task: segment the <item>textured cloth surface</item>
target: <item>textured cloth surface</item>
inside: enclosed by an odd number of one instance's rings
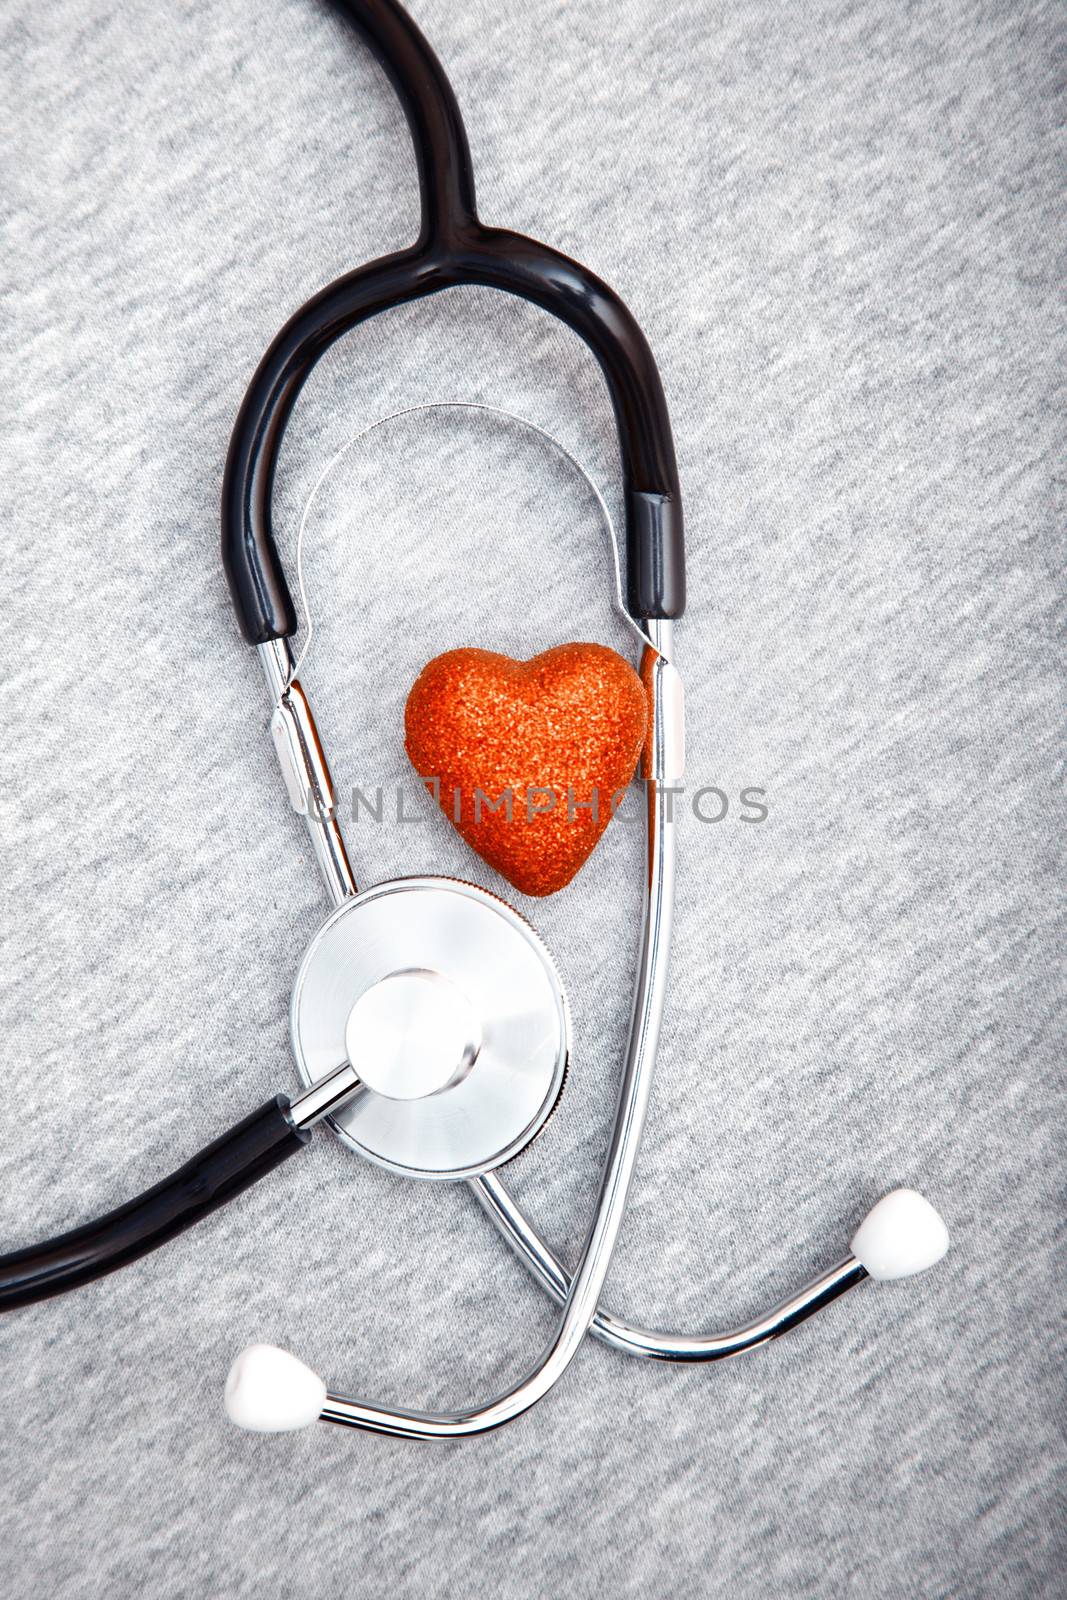
[[[639,1323],[707,1330],[743,1321],[839,1255],[864,1208],[900,1182],[925,1190],[946,1214],[955,1247],[927,1278],[862,1290],[777,1345],[721,1368],[657,1369],[588,1343],[552,1396],[499,1435],[442,1448],[317,1429],[277,1439],[237,1433],[220,1411],[228,1361],[256,1337],[290,1346],[343,1390],[413,1405],[462,1405],[505,1388],[543,1348],[554,1314],[461,1187],[417,1186],[364,1165],[329,1138],[189,1235],[105,1282],[2,1320],[4,1438],[0,1562],[4,1597],[341,1596],[1051,1596],[1063,1593],[1060,1395],[1063,986],[1057,975],[1057,465],[1063,461],[1063,9],[1059,4],[594,0],[417,0],[412,9],[448,68],[468,122],[483,215],[573,252],[620,290],[648,332],[672,407],[688,520],[691,602],[677,645],[689,696],[689,789],[716,784],[733,802],[718,825],[682,810],[675,974],[647,1139],[606,1299]],[[221,464],[244,384],[287,312],[340,272],[412,238],[415,170],[396,99],[367,53],[316,0],[140,5],[61,0],[5,10],[3,510],[2,1233],[9,1248],[73,1224],[144,1187],[292,1078],[286,1023],[290,980],[325,902],[272,759],[260,669],[233,624],[216,543]],[[306,674],[340,789],[403,786],[416,821],[348,826],[360,881],[427,869],[493,880],[410,785],[401,743],[405,690],[432,653],[468,643],[523,656],[570,638],[626,645],[591,495],[538,441],[485,418],[436,415],[383,428],[336,470],[308,525],[307,582],[319,628]],[[390,314],[337,345],[308,384],[286,442],[277,498],[279,539],[291,562],[300,508],[323,462],[371,417],[437,396],[488,400],[554,429],[619,502],[612,421],[596,366],[570,334],[530,307],[470,291]],[[523,902],[562,966],[575,1018],[574,1070],[558,1116],[506,1176],[561,1254],[573,1261],[594,1194],[624,1040],[640,868],[639,831],[619,824],[572,886],[549,902]],[[743,825],[737,793],[765,788],[767,822]]]

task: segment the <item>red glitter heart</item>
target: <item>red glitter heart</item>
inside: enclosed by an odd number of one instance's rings
[[[574,643],[554,647],[524,662],[476,648],[454,649],[433,659],[421,672],[408,697],[405,713],[406,751],[420,776],[435,783],[440,808],[471,847],[521,892],[543,897],[565,886],[588,858],[632,777],[645,737],[648,712],[645,690],[634,669],[618,653],[600,644]]]

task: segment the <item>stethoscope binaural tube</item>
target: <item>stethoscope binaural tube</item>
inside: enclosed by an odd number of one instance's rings
[[[620,1084],[619,1100],[592,1221],[581,1255],[564,1297],[563,1312],[552,1340],[532,1370],[503,1394],[483,1404],[453,1411],[430,1412],[383,1405],[329,1391],[300,1362],[270,1347],[253,1346],[234,1363],[226,1389],[227,1409],[233,1421],[252,1430],[277,1431],[320,1420],[404,1438],[461,1438],[494,1429],[521,1415],[549,1391],[578,1351],[594,1317],[622,1220],[646,1114],[663,1006],[674,882],[674,839],[668,820],[669,796],[665,787],[676,777],[678,727],[675,677],[667,656],[670,622],[647,620],[649,641],[642,670],[651,695],[652,727],[645,760],[648,851],[633,1017]],[[336,894],[335,880],[325,871],[327,886]]]

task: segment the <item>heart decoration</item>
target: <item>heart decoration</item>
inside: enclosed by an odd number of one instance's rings
[[[451,650],[427,663],[412,688],[405,708],[406,750],[418,774],[433,786],[441,809],[467,843],[522,893],[542,897],[563,888],[584,864],[607,826],[635,770],[646,735],[649,709],[645,690],[635,669],[611,648],[590,642],[555,646],[525,662],[473,647]]]

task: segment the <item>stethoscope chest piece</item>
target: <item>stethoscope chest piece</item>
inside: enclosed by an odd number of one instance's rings
[[[554,1109],[564,1084],[569,1048],[569,1019],[560,979],[546,948],[525,919],[496,897],[472,885],[439,876],[388,881],[344,901],[313,938],[297,973],[290,1014],[293,1050],[300,1080],[309,1086],[349,1060],[364,1088],[329,1120],[343,1142],[376,1164],[406,1175],[432,1179],[461,1179],[487,1172],[513,1157],[536,1136]]]

